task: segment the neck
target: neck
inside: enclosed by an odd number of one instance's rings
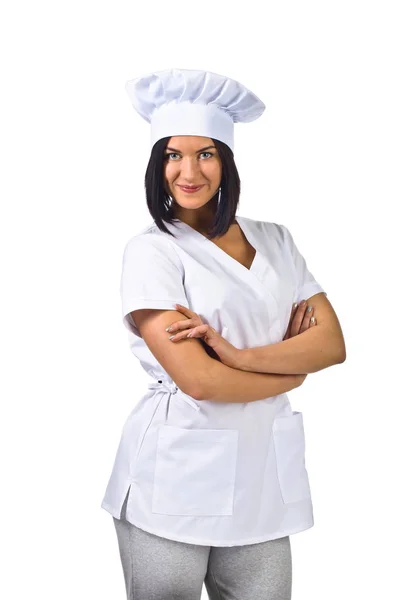
[[[212,199],[205,206],[200,209],[193,210],[189,209],[184,209],[173,201],[170,207],[170,213],[172,217],[180,220],[199,232],[205,235],[211,230],[215,217],[217,206],[217,200]]]

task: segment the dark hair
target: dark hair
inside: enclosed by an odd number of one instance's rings
[[[168,136],[159,140],[153,145],[145,176],[145,185],[147,205],[150,213],[159,229],[175,237],[163,223],[173,223],[173,204],[165,187],[164,180],[164,151],[170,139]],[[221,198],[217,208],[215,218],[208,236],[209,239],[225,234],[234,222],[240,196],[240,180],[232,151],[225,143],[212,138],[218,152],[222,166],[222,173],[220,185],[221,189]],[[218,197],[218,191],[211,200]]]

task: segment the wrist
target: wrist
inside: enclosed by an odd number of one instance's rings
[[[238,349],[236,353],[235,359],[236,363],[235,368],[239,370],[245,371],[249,371],[248,354],[248,349],[246,348],[244,349]]]

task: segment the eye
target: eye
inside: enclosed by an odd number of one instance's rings
[[[180,156],[177,153],[173,152],[171,153],[169,153],[165,155],[165,158],[168,159],[172,156]]]
[[[170,158],[173,156],[177,156],[177,157],[181,156],[179,154],[175,152],[173,152],[165,154],[165,159],[174,161],[176,159]],[[210,152],[206,151],[199,154],[202,155],[210,155],[205,158],[207,158],[210,156],[214,156],[214,154]]]

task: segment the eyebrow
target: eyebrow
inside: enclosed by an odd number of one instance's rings
[[[197,153],[202,152],[210,148],[216,148],[215,146],[211,145],[208,146],[203,148],[202,148],[197,151]],[[181,151],[170,147],[167,147],[166,150],[172,150],[170,151],[181,153]]]

